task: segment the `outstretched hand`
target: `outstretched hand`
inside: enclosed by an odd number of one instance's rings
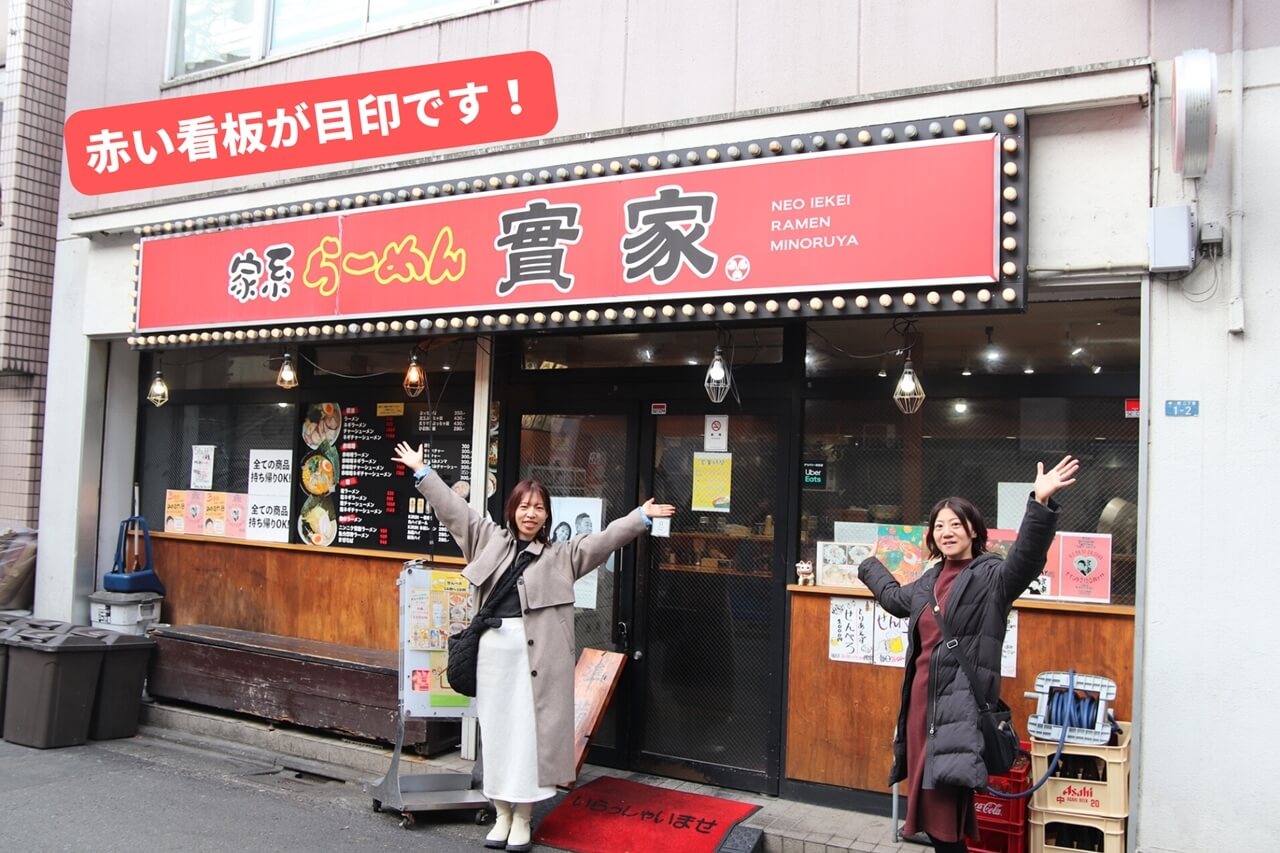
[[[422,444],[415,448],[406,442],[402,441],[396,445],[393,461],[408,467],[415,473],[425,467]]]
[[[1037,474],[1034,484],[1034,496],[1037,501],[1044,504],[1059,490],[1075,483],[1075,476],[1079,469],[1079,460],[1071,456],[1067,455],[1050,470],[1045,471],[1043,463],[1037,463]]]
[[[647,518],[670,517],[674,515],[676,510],[675,506],[670,504],[656,504],[654,499],[650,497],[642,506],[642,510]]]

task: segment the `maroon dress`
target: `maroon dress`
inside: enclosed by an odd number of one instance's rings
[[[968,828],[972,834],[977,830],[973,807],[973,792],[966,788],[940,784],[933,789],[925,790],[922,785],[928,738],[929,673],[932,654],[942,641],[941,629],[926,607],[917,620],[914,640],[917,653],[914,672],[909,694],[906,721],[908,804],[903,833],[908,835],[923,832],[941,841],[958,842]],[[948,605],[947,598],[954,580],[971,561],[946,559],[935,584],[935,596],[944,614]]]

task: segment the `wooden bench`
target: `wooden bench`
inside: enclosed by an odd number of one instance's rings
[[[152,697],[190,703],[388,743],[395,744],[398,701],[398,655],[394,652],[206,625],[160,626],[150,633],[156,643],[147,688]],[[422,755],[432,755],[457,748],[461,740],[459,719],[412,719],[407,722],[404,745]]]

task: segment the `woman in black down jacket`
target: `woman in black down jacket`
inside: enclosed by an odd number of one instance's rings
[[[988,531],[976,507],[966,499],[951,496],[938,502],[932,509],[924,540],[930,557],[936,561],[919,579],[902,587],[876,557],[866,559],[857,573],[889,614],[908,619],[910,646],[905,670],[901,709],[894,740],[894,762],[889,783],[908,778],[908,805],[904,833],[926,832],[938,852],[968,853],[964,837],[978,835],[972,793],[985,787],[989,776],[983,762],[976,698],[993,704],[999,696],[1001,653],[1007,617],[1013,603],[1041,573],[1056,530],[1057,506],[1051,496],[1075,482],[1079,461],[1068,456],[1047,472],[1039,462],[1033,491],[1016,540],[1005,559],[985,551]],[[944,647],[940,627],[929,611],[935,607],[959,645],[955,652]],[[969,686],[955,653],[967,655],[981,684]]]

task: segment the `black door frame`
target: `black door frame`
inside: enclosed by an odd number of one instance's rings
[[[627,415],[629,443],[635,435],[636,452],[628,454],[625,477],[637,486],[637,500],[652,488],[652,464],[656,427],[649,417],[650,402],[666,402],[671,413],[775,414],[781,418],[778,452],[778,531],[774,545],[774,561],[781,574],[772,584],[768,616],[779,638],[768,664],[775,677],[769,696],[770,737],[765,773],[737,771],[718,773],[718,784],[777,796],[783,782],[786,732],[785,720],[788,619],[785,593],[796,557],[799,504],[799,476],[803,421],[805,324],[784,324],[783,357],[779,363],[735,369],[735,378],[746,390],[741,403],[727,401],[714,408],[701,386],[701,367],[651,367],[620,369],[521,370],[520,336],[500,336],[494,339],[493,399],[500,404],[501,437],[498,498],[494,517],[501,513],[501,499],[519,479],[519,440],[522,414],[570,414]],[[592,747],[588,758],[594,763],[623,769],[637,763],[622,748]],[[672,777],[707,780],[700,763],[668,764],[652,770]],[[633,583],[619,590],[617,608],[635,617],[641,572],[632,572]],[[620,744],[629,744],[634,702],[619,701],[617,711]],[[621,564],[635,569],[638,559],[648,559],[647,543],[624,548]],[[631,696],[636,661],[630,659],[623,676],[621,698]],[[638,464],[641,459],[650,460],[647,470]],[[616,648],[618,618],[613,619]]]

